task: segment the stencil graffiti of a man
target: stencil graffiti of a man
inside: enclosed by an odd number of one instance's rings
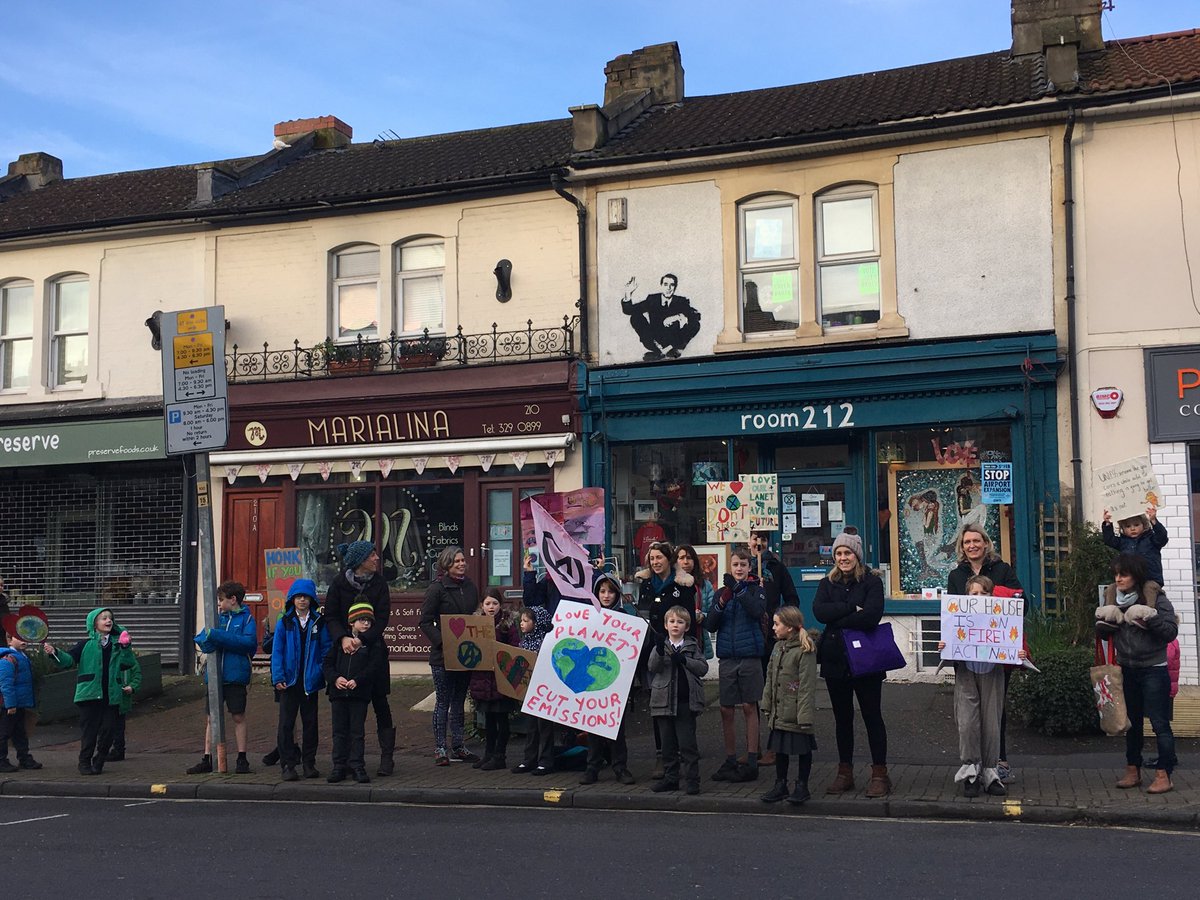
[[[673,274],[667,273],[660,280],[661,292],[649,294],[642,302],[635,302],[633,298],[637,290],[637,278],[630,277],[622,302],[622,312],[630,317],[630,322],[639,340],[646,349],[643,360],[651,361],[678,357],[700,330],[701,314],[685,296],[675,294],[679,279]]]

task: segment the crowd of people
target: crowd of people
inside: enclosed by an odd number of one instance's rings
[[[832,541],[833,566],[817,586],[812,612],[823,631],[806,628],[794,583],[762,532],[731,552],[728,574],[717,588],[702,577],[695,548],[650,542],[632,604],[614,574],[597,567],[593,591],[600,606],[644,617],[649,625],[634,690],[645,693],[653,723],[655,761],[651,791],[699,793],[701,778],[696,719],[706,708],[705,677],[715,656],[724,756],[710,776],[713,781],[756,782],[761,764],[774,767],[775,779],[761,800],[802,804],[810,798],[809,778],[817,745],[815,714],[818,675],[823,679],[833,713],[838,769],[824,792],[834,796],[854,790],[855,702],[865,727],[871,767],[864,796],[880,798],[892,792],[882,700],[886,671],[853,671],[846,633],[871,633],[884,619],[884,585],[864,561],[862,538],[848,527]],[[263,763],[280,766],[282,781],[318,778],[318,696],[327,693],[333,718],[330,781],[370,782],[365,759],[365,717],[373,710],[379,750],[378,777],[393,774],[396,731],[389,703],[390,680],[383,634],[390,615],[389,593],[374,544],[359,540],[338,546],[341,566],[321,605],[313,580],[297,579],[287,593],[284,613],[265,643],[278,713],[277,743]],[[492,616],[497,641],[537,652],[561,598],[550,577],[540,577],[526,559],[521,609],[507,612],[498,588],[481,593],[468,576],[464,551],[453,546],[442,551],[421,610],[420,627],[430,641],[429,662],[434,688],[432,743],[435,766],[465,761],[480,770],[539,776],[554,770],[558,725],[527,716],[523,754],[509,769],[510,721],[519,704],[499,691],[492,671],[466,672],[446,668],[441,629],[442,615]],[[1121,520],[1119,536],[1105,510],[1103,540],[1119,552],[1103,602],[1096,608],[1096,638],[1114,642],[1131,726],[1126,734],[1126,770],[1116,786],[1130,789],[1142,785],[1143,718],[1149,719],[1158,743],[1150,794],[1169,792],[1176,759],[1170,719],[1178,668],[1177,617],[1162,588],[1161,550],[1168,536],[1150,507],[1146,515]],[[93,776],[124,756],[124,718],[142,678],[129,634],[117,625],[112,609],[97,608],[87,616],[87,637],[66,651],[46,641],[42,648],[55,666],[79,669],[75,699],[80,715],[79,773]],[[956,660],[954,702],[961,760],[954,778],[966,796],[1005,795],[1013,773],[1007,755],[1005,700],[1014,665]],[[218,621],[195,636],[196,645],[205,655],[220,650],[223,701],[234,723],[235,774],[248,774],[246,708],[257,636],[242,584],[227,581],[218,588]],[[35,706],[32,671],[13,613],[5,609],[0,657],[0,773],[42,768],[29,751],[26,712]],[[944,586],[950,594],[1021,595],[1021,584],[981,526],[967,523],[957,536],[958,563]],[[570,735],[570,744],[587,741],[581,784],[594,784],[608,767],[621,784],[632,785],[625,717],[615,738]],[[483,756],[466,746],[465,713],[468,694],[483,719]],[[206,721],[203,757],[187,774],[213,772],[212,730]],[[16,751],[16,766],[7,759],[10,742]],[[744,733],[739,756],[738,721]]]

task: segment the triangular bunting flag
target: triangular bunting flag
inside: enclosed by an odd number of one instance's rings
[[[351,460],[349,464],[351,469],[352,477],[356,480],[361,479],[361,470],[365,464],[365,460]]]
[[[489,471],[495,459],[496,454],[480,454],[479,457],[482,469],[485,473]]]
[[[270,473],[271,465],[269,464],[257,464],[255,469],[260,480],[260,482],[265,483]]]
[[[225,466],[224,469],[226,478],[230,486],[234,484],[240,471],[241,466]]]
[[[555,463],[561,460],[563,452],[561,449],[548,449],[544,451],[547,466],[551,468],[555,465]]]
[[[511,454],[513,463],[517,467],[518,471],[522,470],[528,456],[527,451],[515,451]]]
[[[394,465],[394,458],[381,458],[377,460],[382,477],[387,479]]]
[[[319,471],[323,481],[327,481],[332,471],[333,463],[328,461],[323,461],[319,463]]]
[[[417,474],[423,474],[424,471],[428,463],[429,457],[427,456],[422,456],[420,457],[413,457],[411,460],[414,466],[414,468]]]
[[[292,481],[296,481],[303,470],[304,466],[303,462],[289,462],[287,468]]]
[[[446,464],[452,474],[455,474],[461,463],[461,455],[446,456]]]

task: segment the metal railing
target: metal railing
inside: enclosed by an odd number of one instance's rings
[[[305,347],[296,339],[290,349],[272,350],[266,341],[260,351],[242,352],[236,343],[225,357],[227,379],[232,382],[312,379],[351,374],[383,374],[415,369],[528,361],[537,359],[572,358],[576,356],[576,334],[580,318],[564,316],[562,326],[535,329],[531,319],[524,330],[500,330],[493,322],[491,332],[464,335],[461,324],[451,335],[432,335],[427,328],[420,337],[389,336],[378,340],[358,339],[347,344],[328,339],[313,347]]]

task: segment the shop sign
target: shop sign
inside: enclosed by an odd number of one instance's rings
[[[854,414],[854,404],[846,402],[832,404],[789,407],[752,413],[744,413],[739,415],[739,430],[744,433],[786,431],[835,430],[855,427]]]
[[[1200,345],[1145,349],[1144,353],[1146,380],[1148,432],[1150,443],[1200,440]]]
[[[0,467],[54,465],[164,459],[162,419],[156,417],[139,419],[115,419],[0,428]]]

